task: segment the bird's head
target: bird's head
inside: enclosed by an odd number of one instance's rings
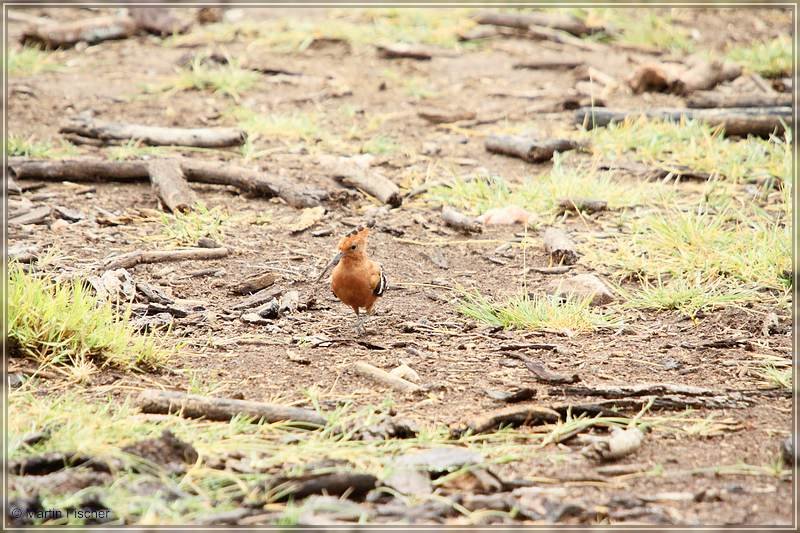
[[[342,258],[347,257],[357,257],[363,255],[366,249],[366,242],[369,232],[369,227],[359,226],[350,232],[341,239],[337,247],[339,251],[325,267],[318,276],[317,281],[321,279],[329,269],[337,265]]]
[[[346,257],[351,257],[365,253],[367,239],[369,232],[369,227],[359,226],[343,237],[338,244],[339,258]]]

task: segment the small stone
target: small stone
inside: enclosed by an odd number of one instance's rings
[[[593,274],[581,274],[565,279],[556,281],[550,284],[550,288],[554,295],[563,298],[572,297],[581,300],[591,298],[590,305],[595,306],[605,305],[615,300],[615,297],[606,284],[600,278]]]
[[[246,313],[241,316],[241,320],[246,323],[262,325],[266,324],[270,324],[270,320],[263,318],[256,313]]]
[[[785,464],[791,466],[796,464],[797,460],[792,436],[788,436],[783,442],[781,447],[782,451],[782,456]]]

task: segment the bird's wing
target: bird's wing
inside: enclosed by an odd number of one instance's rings
[[[370,277],[370,285],[373,290],[373,294],[380,297],[385,291],[387,289],[388,285],[382,266],[372,261]]]

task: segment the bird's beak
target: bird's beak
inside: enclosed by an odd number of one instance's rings
[[[343,255],[341,252],[337,253],[321,272],[315,282],[319,282],[322,278],[328,271],[330,269],[337,265]]]

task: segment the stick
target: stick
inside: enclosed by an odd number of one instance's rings
[[[548,369],[540,362],[518,354],[510,354],[511,357],[521,360],[529,371],[532,372],[539,381],[552,384],[570,384],[580,381],[579,375],[575,373],[568,375],[554,372]]]
[[[257,292],[274,284],[278,276],[272,272],[267,272],[253,276],[252,276],[239,283],[231,288],[232,293],[240,295],[248,295]]]
[[[792,94],[780,93],[767,94],[763,93],[751,94],[721,94],[713,92],[700,91],[693,94],[687,101],[687,107],[692,108],[738,108],[745,107],[749,108],[770,107],[783,107],[792,105]]]
[[[97,139],[107,142],[137,140],[149,145],[160,146],[186,146],[204,148],[220,148],[243,145],[247,136],[243,130],[236,128],[179,128],[148,126],[144,125],[95,121],[84,119],[73,119],[60,128],[59,132],[73,134],[92,139]]]
[[[516,69],[547,70],[569,70],[577,68],[584,65],[584,62],[564,59],[558,60],[541,60],[515,63],[512,68]]]
[[[192,23],[190,20],[182,20],[174,15],[174,10],[163,7],[149,6],[147,7],[134,7],[128,8],[128,12],[137,24],[139,28],[156,35],[164,37],[176,34],[184,33],[191,27]]]
[[[483,24],[516,28],[521,29],[528,29],[531,25],[551,28],[564,31],[576,36],[587,34],[592,30],[576,17],[569,15],[553,14],[536,12],[523,14],[519,14],[487,12],[477,14],[473,19],[479,24]]]
[[[278,196],[294,207],[300,208],[317,206],[323,199],[327,199],[328,195],[327,191],[303,187],[283,177],[271,176],[257,170],[215,162],[200,161],[183,158],[180,162],[185,178],[190,182],[232,186],[244,191],[267,197]],[[121,181],[125,182],[149,180],[148,162],[143,160],[125,161],[112,161],[90,158],[55,160],[36,160],[14,157],[8,160],[8,167],[17,179],[36,179],[56,181]]]
[[[678,122],[683,119],[696,120],[705,122],[714,127],[722,127],[727,135],[741,136],[752,135],[767,137],[773,134],[783,134],[785,122],[791,128],[793,124],[792,107],[746,108],[733,108],[721,110],[703,110],[663,108],[644,111],[629,111],[591,108],[585,107],[576,111],[574,123],[581,124],[590,129],[596,127],[602,127],[614,122],[619,122],[640,116],[656,119]]]
[[[368,172],[358,164],[343,158],[324,158],[323,163],[334,180],[346,186],[358,189],[393,207],[399,207],[402,203],[402,198],[398,186],[381,174],[374,171]]]
[[[465,233],[481,233],[483,229],[481,224],[478,222],[476,218],[467,216],[448,206],[443,206],[442,211],[442,218],[446,225],[454,228]]]
[[[354,369],[357,374],[381,383],[401,392],[408,393],[412,393],[421,390],[421,387],[404,379],[386,372],[363,361],[359,361],[354,364]]]
[[[186,249],[158,251],[145,251],[139,250],[108,258],[105,267],[108,271],[120,268],[131,268],[140,264],[145,264],[189,260],[202,260],[217,259],[225,257],[230,253],[227,248],[192,248]]]
[[[250,401],[208,397],[187,394],[175,391],[167,391],[152,389],[146,389],[141,392],[136,401],[141,411],[145,413],[160,414],[178,414],[185,417],[194,418],[202,418],[218,421],[226,421],[240,415],[251,417],[254,422],[264,421],[269,423],[285,421],[298,422],[313,426],[324,426],[327,421],[314,410],[305,409]]]
[[[197,203],[197,198],[185,179],[179,161],[172,159],[155,159],[148,163],[148,169],[152,186],[159,198],[169,211],[174,212],[178,211],[185,212],[191,209]]]
[[[706,388],[687,385],[664,383],[625,385],[616,386],[612,385],[606,386],[578,386],[566,387],[562,389],[562,393],[567,394],[590,396],[599,396],[608,398],[628,396],[638,396],[660,394],[677,394],[689,396],[707,396],[724,395],[724,393]]]
[[[459,55],[457,53],[442,49],[418,45],[411,45],[403,43],[396,43],[398,44],[376,45],[379,57],[386,59],[390,59],[405,58],[419,60],[429,60],[435,56],[451,57]]]
[[[580,212],[591,214],[607,210],[607,202],[602,200],[594,200],[583,198],[574,198],[576,199],[567,198],[559,201],[558,208],[559,206],[558,214],[561,214],[569,212],[579,213]]]
[[[450,111],[446,110],[429,108],[418,112],[418,116],[430,122],[435,124],[450,123],[465,120],[471,120],[476,118],[476,113],[472,111]]]
[[[319,205],[321,201],[327,199],[329,195],[326,191],[301,185],[281,176],[269,175],[257,170],[214,162],[183,159],[181,165],[188,180],[196,182],[233,186],[245,191],[268,197],[278,196],[292,206],[298,208],[314,207]]]
[[[564,231],[556,228],[548,228],[544,233],[543,238],[545,251],[549,254],[552,262],[559,265],[572,265],[577,262],[578,256],[574,243]]]
[[[562,44],[570,45],[579,49],[594,52],[608,53],[611,47],[597,43],[593,43],[574,36],[567,32],[543,26],[531,25],[526,30],[526,36],[537,39],[553,41]]]
[[[550,160],[555,152],[563,152],[577,148],[580,145],[575,141],[564,139],[542,140],[536,140],[524,137],[506,136],[500,136],[492,135],[487,138],[485,142],[485,147],[489,152],[501,154],[519,158],[532,163],[536,163]]]
[[[506,408],[498,409],[472,419],[464,424],[451,429],[451,435],[456,438],[469,430],[474,434],[489,432],[503,426],[517,427],[523,425],[537,425],[547,423],[556,423],[559,419],[559,413],[546,407],[538,406],[512,406]]]
[[[132,36],[137,30],[137,23],[130,17],[103,16],[67,22],[54,22],[33,27],[25,31],[19,40],[24,44],[42,45],[49,49],[72,47],[79,42],[85,42],[89,44],[95,44],[106,40],[123,39]]]

